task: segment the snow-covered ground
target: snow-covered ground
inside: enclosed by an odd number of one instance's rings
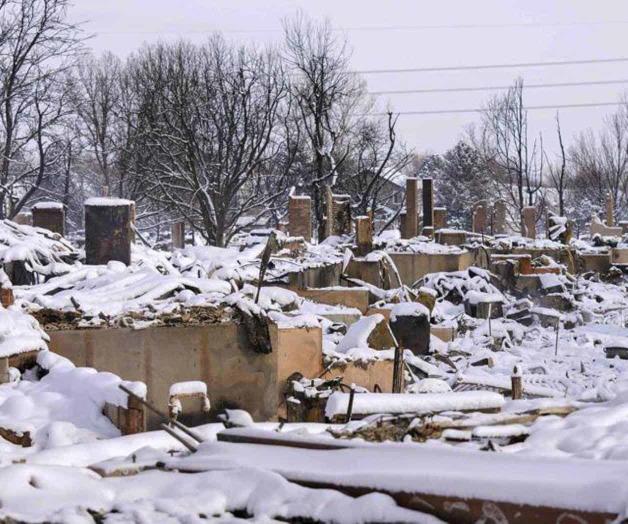
[[[4,224],[3,259],[25,261],[38,276],[32,285],[13,286],[17,305],[0,311],[0,356],[40,349],[37,367],[21,375],[10,371],[11,382],[0,386],[0,516],[27,522],[164,522],[309,520],[343,522],[437,522],[436,518],[400,506],[390,494],[371,493],[353,499],[340,491],[343,482],[373,490],[436,493],[625,515],[628,499],[622,481],[628,471],[628,360],[607,357],[606,350],[628,348],[628,329],[624,312],[628,305],[628,281],[621,273],[580,275],[544,274],[539,279],[542,291],[526,297],[483,268],[427,275],[412,288],[380,290],[366,284],[380,312],[364,317],[357,308],[316,304],[283,287],[297,270],[329,264],[347,264],[350,239],[337,237],[292,253],[287,249],[274,253],[265,286],[255,302],[263,241],[254,236],[226,249],[192,245],[170,254],[135,245],[131,267],[112,262],[105,266],[86,266],[71,244],[31,228]],[[366,369],[373,361],[394,360],[394,336],[388,347],[373,347],[371,337],[391,319],[409,316],[428,317],[434,326],[457,333],[449,343],[431,335],[428,356],[404,351],[404,394],[368,392],[358,384],[352,405],[354,420],[342,425],[253,423],[246,412],[233,411],[224,415],[225,425],[245,425],[259,437],[288,439],[299,444],[334,444],[347,449],[317,450],[215,441],[224,424],[208,424],[195,429],[205,440],[193,454],[162,430],[124,437],[103,413],[104,405],[127,406],[118,376],[76,366],[46,350],[46,336],[29,312],[39,318],[61,313],[78,327],[122,325],[138,329],[186,315],[195,308],[219,311],[206,322],[231,321],[234,310],[266,318],[282,326],[322,327],[324,365],[353,363]],[[293,395],[326,400],[329,418],[346,414],[350,394],[335,390],[339,381],[305,376],[292,384]],[[418,237],[409,242],[387,232],[376,240],[382,250],[371,253],[366,260],[392,264],[386,252],[461,253],[460,247],[442,246]],[[555,241],[511,237],[494,241],[498,248],[560,249]],[[172,388],[171,395],[205,394],[204,383],[182,382]],[[473,309],[491,303],[503,313],[490,320],[470,316]],[[510,400],[513,376],[522,380],[523,399]],[[573,246],[583,252],[597,252],[605,248],[577,240]],[[339,489],[314,489],[298,484],[319,482]],[[143,384],[124,382],[141,396],[146,394]],[[557,269],[557,262],[544,260],[546,268]],[[403,301],[417,296],[423,303]]]

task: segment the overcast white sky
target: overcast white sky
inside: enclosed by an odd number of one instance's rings
[[[97,35],[88,43],[97,53],[108,49],[123,57],[146,41],[181,38],[202,40],[213,30],[223,31],[229,38],[262,43],[281,39],[281,19],[301,9],[313,17],[328,17],[337,28],[344,28],[353,48],[352,66],[358,70],[592,59],[628,57],[628,2],[624,0],[390,0],[313,0],[309,1],[265,0],[76,0],[70,17],[86,21],[85,29]],[[628,62],[513,69],[370,75],[366,77],[371,91],[454,87],[508,85],[520,74],[528,84],[628,79]],[[419,151],[442,152],[460,138],[466,125],[479,117],[471,114],[443,115],[401,115],[400,135]],[[479,92],[403,94],[388,95],[381,102],[399,111],[479,108],[494,91]],[[628,88],[627,84],[569,87],[527,90],[527,105],[615,102]],[[566,140],[586,127],[600,128],[604,116],[613,107],[562,109],[560,115]],[[543,132],[545,144],[555,149],[554,109],[530,111],[531,132]],[[442,26],[417,29],[406,26]]]

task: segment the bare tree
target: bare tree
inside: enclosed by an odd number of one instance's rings
[[[121,126],[124,121],[122,115],[122,96],[121,87],[123,68],[121,61],[111,53],[104,53],[100,58],[89,56],[80,61],[73,76],[73,99],[74,107],[82,131],[81,135],[85,145],[85,153],[92,156],[98,168],[98,174],[102,179],[102,183],[112,194],[117,191],[119,196],[123,196],[119,181],[118,163],[121,152],[120,136],[122,133]]]
[[[384,219],[389,219],[399,206],[402,191],[397,182],[399,175],[411,164],[412,156],[404,145],[399,143],[396,132],[397,116],[390,111],[387,115],[385,124],[378,120],[362,119],[350,135],[352,147],[348,158],[339,170],[338,188],[351,197],[352,206],[356,213],[362,215],[370,211]]]
[[[0,217],[14,216],[39,188],[46,173],[51,143],[56,140],[53,130],[64,114],[67,97],[63,94],[61,73],[67,69],[81,47],[80,32],[76,26],[66,21],[67,0],[9,0],[0,3],[0,162]]]
[[[324,224],[324,207],[322,201],[325,186],[333,187],[336,183],[340,169],[351,153],[352,144],[349,135],[357,124],[356,115],[367,111],[364,85],[360,78],[349,71],[350,54],[346,40],[334,33],[329,21],[319,24],[307,19],[301,12],[296,17],[284,22],[285,52],[290,74],[290,93],[294,101],[293,106],[298,116],[297,123],[302,129],[306,140],[311,161],[302,166],[304,170],[300,175],[300,187],[313,197],[315,217],[322,235]]]
[[[513,223],[520,223],[522,208],[543,202],[542,186],[544,163],[542,148],[542,139],[535,140],[530,144],[528,134],[528,120],[523,98],[523,81],[519,78],[506,94],[494,97],[488,104],[483,114],[480,136],[471,136],[472,140],[484,156],[486,167],[490,173],[497,195],[509,203],[510,214]],[[539,209],[539,217],[543,210]]]
[[[565,216],[565,205],[568,180],[567,165],[567,158],[561,130],[559,115],[556,112],[556,127],[560,153],[560,159],[558,163],[554,164],[548,161],[548,166],[551,183],[557,194],[558,200],[558,214],[561,216]]]
[[[266,213],[268,204],[278,196],[262,191],[264,178],[269,175],[270,162],[278,150],[279,107],[286,94],[286,86],[277,54],[271,50],[256,52],[249,49],[232,47],[221,38],[215,37],[200,48],[183,42],[172,45],[160,44],[146,48],[134,58],[132,64],[135,88],[139,94],[137,126],[143,136],[142,146],[149,155],[147,172],[143,173],[148,196],[175,214],[187,218],[208,242],[223,247],[243,226],[242,218]]]
[[[570,185],[572,189],[574,201],[582,203],[587,202],[588,220],[591,212],[596,212],[603,207],[607,195],[611,194],[620,215],[628,202],[628,108],[624,105],[618,111],[606,117],[604,127],[597,138],[590,129],[579,135],[570,150],[570,162],[573,167],[573,178]],[[582,210],[586,206],[581,205]]]

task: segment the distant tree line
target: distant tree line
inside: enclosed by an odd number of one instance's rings
[[[479,124],[468,129],[466,137],[442,155],[429,155],[421,159],[418,166],[419,176],[432,176],[436,181],[438,204],[448,207],[451,225],[464,228],[471,228],[472,206],[483,201],[490,204],[499,199],[506,201],[510,230],[517,233],[521,228],[521,210],[527,206],[536,206],[538,222],[542,225],[548,212],[570,217],[581,231],[593,214],[604,210],[607,194],[614,198],[617,219],[628,219],[628,104],[622,104],[616,112],[607,116],[603,127],[597,134],[590,130],[580,132],[569,147],[565,145],[558,113],[556,119],[558,150],[553,156],[544,149],[542,136],[530,137],[528,131],[528,115],[524,102],[524,84],[518,79],[510,90],[491,99],[485,107]]]
[[[222,246],[252,223],[274,226],[285,219],[287,198],[291,191],[312,196],[315,225],[323,232],[326,190],[349,195],[355,215],[371,211],[388,220],[399,212],[399,202],[393,202],[394,190],[406,174],[435,177],[438,204],[448,207],[451,225],[469,228],[473,203],[501,199],[507,203],[511,230],[518,231],[522,207],[535,205],[540,222],[547,210],[572,217],[581,225],[603,206],[607,193],[613,195],[620,219],[625,217],[628,194],[628,104],[609,116],[601,132],[583,131],[567,148],[556,116],[560,153],[549,156],[540,136],[529,136],[522,80],[488,102],[478,125],[468,130],[466,138],[445,154],[424,156],[419,163],[397,134],[397,116],[391,111],[375,116],[376,101],[368,95],[364,80],[348,68],[351,54],[347,41],[326,22],[317,23],[300,14],[284,22],[282,43],[264,48],[237,45],[216,34],[199,45],[184,41],[146,45],[123,60],[108,52],[96,57],[86,51],[84,31],[67,19],[68,0],[0,0],[0,218],[11,218],[40,199],[53,199],[66,203],[71,228],[81,228],[83,200],[91,195],[109,195],[136,200],[139,229],[167,227],[174,221],[185,220],[206,242]]]

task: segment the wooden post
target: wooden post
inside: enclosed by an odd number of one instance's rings
[[[422,198],[423,217],[422,224],[423,228],[434,228],[434,217],[433,194],[433,178],[423,178],[422,181],[422,190],[421,188]]]
[[[522,399],[523,395],[522,376],[520,366],[516,365],[513,370],[511,377],[511,389],[512,399],[515,400]]]
[[[0,287],[0,302],[2,307],[6,308],[14,304],[14,295],[12,289],[5,287]]]
[[[9,358],[7,357],[4,357],[0,358],[0,384],[7,383],[10,381],[9,366]]]
[[[172,249],[181,249],[185,247],[185,222],[181,221],[171,224],[171,233]]]
[[[120,428],[123,435],[141,433],[146,431],[146,413],[143,405],[135,396],[129,396],[127,401],[126,418],[123,428]]]
[[[347,410],[347,412],[345,418],[347,423],[351,421],[353,406],[355,391],[355,384],[351,384],[350,388],[348,405]]]
[[[403,383],[403,349],[396,343],[394,353],[393,378],[392,389],[392,393],[402,393]]]

